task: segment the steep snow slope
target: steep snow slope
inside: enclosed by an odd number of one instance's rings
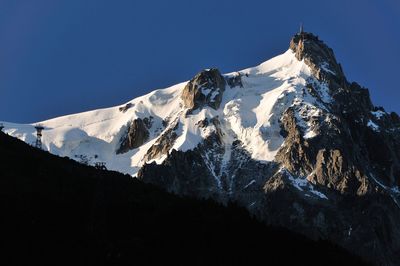
[[[223,140],[226,145],[226,161],[230,158],[230,147],[233,141],[237,139],[243,142],[245,147],[250,153],[254,159],[262,161],[273,161],[277,151],[283,142],[283,138],[280,134],[279,120],[283,111],[292,104],[294,99],[298,99],[300,93],[299,89],[304,87],[311,72],[306,64],[297,60],[292,51],[288,50],[283,54],[278,56],[255,67],[224,75],[226,79],[240,74],[243,86],[229,87],[224,92],[220,108],[216,110],[210,107],[206,107],[187,115],[182,104],[181,93],[187,81],[168,88],[154,91],[120,106],[65,116],[27,125],[15,124],[4,122],[4,131],[9,134],[31,144],[36,138],[35,125],[40,124],[45,128],[42,139],[44,149],[54,154],[93,164],[97,162],[106,162],[106,168],[134,175],[146,161],[145,156],[148,150],[168,128],[176,126],[177,137],[171,149],[186,151],[194,148],[216,128],[212,126],[200,128],[198,122],[207,118],[219,117],[221,121],[221,129],[223,133]],[[126,132],[126,128],[133,119],[151,117],[150,135],[147,141],[140,147],[123,154],[116,154],[121,138]],[[166,158],[166,154],[159,158],[153,159],[160,163]]]

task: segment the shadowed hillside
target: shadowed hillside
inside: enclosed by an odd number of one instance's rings
[[[244,209],[231,205],[225,208],[212,201],[200,201],[169,194],[157,188],[116,172],[103,171],[83,165],[69,159],[61,158],[33,148],[0,132],[0,159],[1,167],[0,190],[0,229],[2,246],[0,259],[2,265],[168,265],[250,265],[255,264],[272,265],[298,263],[306,263],[310,265],[333,264],[339,265],[344,263],[351,265],[362,264],[359,260],[338,247],[324,241],[314,242],[304,237],[282,229],[264,226],[250,217]]]

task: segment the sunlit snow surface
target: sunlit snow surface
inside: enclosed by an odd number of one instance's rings
[[[176,131],[178,136],[172,148],[177,150],[186,151],[195,148],[206,137],[214,131],[215,127],[211,124],[206,128],[199,128],[198,122],[206,118],[219,117],[224,135],[225,152],[224,161],[230,160],[230,148],[233,141],[238,139],[243,143],[244,147],[254,159],[261,161],[273,161],[284,140],[280,133],[279,120],[286,109],[291,106],[308,106],[314,113],[323,109],[312,96],[304,92],[304,87],[311,76],[310,71],[306,64],[297,60],[292,51],[288,51],[263,63],[258,66],[239,71],[242,76],[243,87],[225,88],[221,107],[217,110],[207,107],[196,110],[191,115],[186,115],[180,96],[187,81],[165,89],[157,90],[119,106],[60,117],[39,123],[44,126],[43,137],[43,148],[51,153],[72,158],[79,161],[86,160],[91,164],[98,162],[105,162],[107,168],[134,175],[145,162],[144,157],[147,151],[157,140],[163,132],[173,125],[178,124]],[[144,118],[153,117],[149,140],[140,147],[123,154],[116,154],[122,135],[126,134],[127,124],[136,118]],[[35,141],[36,135],[34,127],[37,123],[29,124],[16,124],[4,122],[5,132],[30,144]],[[323,84],[319,84],[323,104],[329,101],[329,97],[324,90]],[[303,126],[306,138],[314,137],[314,133],[305,122]],[[161,163],[166,156],[156,158],[156,163]],[[119,110],[127,104],[131,106],[124,112]],[[237,74],[237,72],[226,74],[226,78]],[[169,126],[163,127],[163,121],[168,121]]]

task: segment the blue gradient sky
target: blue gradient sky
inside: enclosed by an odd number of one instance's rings
[[[0,0],[0,120],[16,122],[33,122],[62,115],[121,104],[154,89],[165,87],[189,79],[202,68],[217,67],[224,73],[255,65],[287,50],[290,38],[298,30],[299,22],[304,22],[306,30],[313,32],[333,48],[350,81],[356,81],[370,90],[374,104],[384,106],[386,110],[400,112],[399,98],[400,28],[400,4],[399,0],[275,1],[244,1],[222,0],[182,1],[66,0]]]

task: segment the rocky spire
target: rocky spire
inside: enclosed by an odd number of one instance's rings
[[[312,73],[318,80],[322,81],[331,80],[335,81],[335,87],[345,87],[346,80],[341,66],[337,61],[335,56],[333,50],[330,48],[314,34],[303,31],[303,26],[300,27],[300,32],[293,37],[290,42],[290,49],[295,53],[297,60],[304,60],[307,65],[311,68]]]
[[[121,141],[120,139],[120,144],[116,152],[118,154],[122,154],[127,152],[130,150],[135,149],[139,147],[148,140],[149,136],[149,132],[148,130],[151,126],[152,117],[148,118],[147,117],[143,119],[137,118],[130,122],[126,131],[122,136]]]

